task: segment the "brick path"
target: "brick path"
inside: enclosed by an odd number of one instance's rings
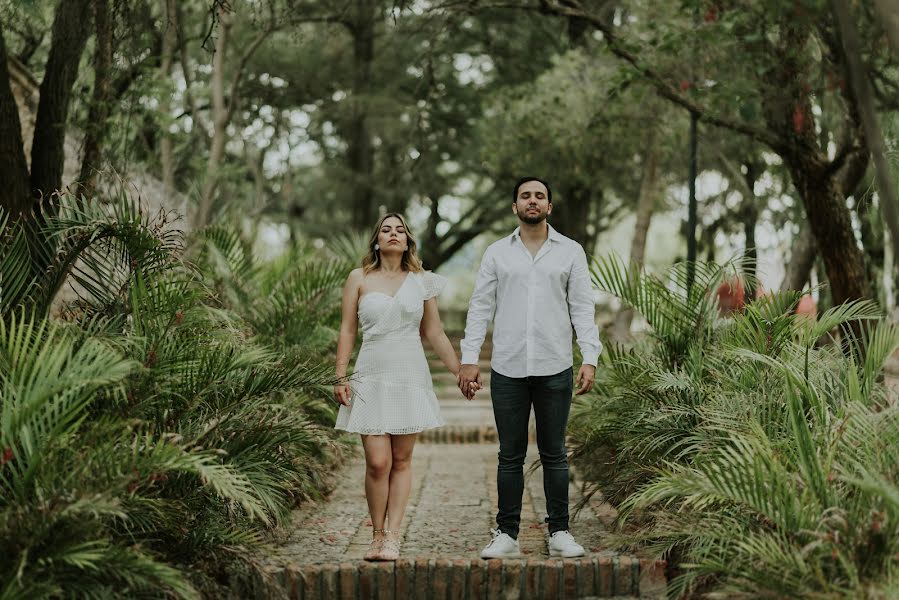
[[[447,426],[421,435],[413,456],[413,487],[403,526],[402,560],[392,563],[368,563],[362,560],[372,535],[363,488],[364,464],[361,448],[341,474],[334,493],[322,504],[307,504],[293,514],[289,538],[271,556],[272,570],[288,598],[394,598],[447,599],[664,597],[664,563],[617,554],[604,546],[603,538],[615,511],[596,497],[571,519],[571,528],[577,539],[589,552],[583,559],[553,559],[548,556],[541,468],[527,476],[520,537],[523,559],[482,561],[478,556],[495,522],[497,445],[489,394],[489,361],[481,362],[485,387],[472,402],[464,400],[456,387],[454,377],[430,354],[435,386]],[[574,482],[569,489],[572,508],[583,496]],[[537,458],[537,448],[532,442],[528,451],[528,465]]]

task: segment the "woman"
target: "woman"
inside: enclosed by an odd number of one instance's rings
[[[400,214],[390,213],[381,218],[372,236],[362,267],[351,272],[343,289],[342,318],[337,349],[336,374],[340,382],[334,388],[335,399],[341,404],[335,428],[361,434],[366,460],[365,490],[373,528],[373,538],[365,560],[395,560],[399,557],[401,524],[411,489],[411,457],[417,433],[443,424],[421,341],[424,336],[450,371],[458,377],[460,362],[442,327],[435,298],[445,285],[444,277],[423,270],[416,252],[416,243]],[[351,387],[346,381],[346,372],[355,339],[358,324],[362,324],[363,340],[355,365]]]

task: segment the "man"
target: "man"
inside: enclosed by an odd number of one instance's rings
[[[584,360],[577,374],[578,396],[592,390],[597,360],[602,349],[594,319],[595,306],[585,252],[578,243],[556,232],[546,221],[552,210],[552,196],[549,184],[533,176],[520,179],[514,187],[512,209],[520,224],[512,234],[492,244],[484,254],[469,307],[462,350],[459,386],[469,399],[481,383],[478,360],[489,322],[494,317],[493,350],[491,362],[491,396],[500,444],[497,474],[498,497],[497,528],[491,530],[493,537],[481,553],[481,558],[514,558],[520,556],[518,537],[524,485],[524,464],[528,442],[528,424],[531,405],[534,409],[537,441],[543,470],[548,519],[550,556],[581,557],[585,552],[568,531],[568,466],[565,436],[573,388],[572,325]]]

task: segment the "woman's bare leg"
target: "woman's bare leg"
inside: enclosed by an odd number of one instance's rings
[[[392,458],[392,465],[389,476],[389,495],[387,503],[387,522],[395,537],[399,535],[404,515],[411,489],[412,473],[411,466],[412,454],[417,434],[391,435]]]
[[[366,465],[365,487],[366,497],[374,530],[384,530],[387,511],[392,465],[391,435],[362,435],[362,441],[365,453]]]

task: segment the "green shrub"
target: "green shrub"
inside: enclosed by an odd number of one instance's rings
[[[821,598],[858,597],[895,597],[899,564],[899,404],[881,383],[883,363],[899,346],[899,327],[882,322],[877,306],[861,301],[829,309],[815,321],[793,314],[799,294],[781,294],[759,299],[731,319],[718,319],[712,290],[728,268],[698,263],[696,288],[687,293],[679,266],[667,284],[646,274],[626,273],[620,261],[597,262],[593,278],[599,287],[614,293],[646,316],[652,331],[629,348],[613,347],[605,354],[597,380],[597,393],[577,404],[572,415],[575,458],[597,489],[620,508],[626,538],[669,559],[674,575],[669,591],[675,596],[703,593],[715,597]],[[837,329],[841,343],[818,345],[817,340]]]
[[[344,261],[294,253],[272,267],[257,262],[234,231],[220,225],[200,232],[185,262],[183,236],[166,227],[165,216],[152,219],[130,200],[80,210],[64,196],[58,213],[38,235],[0,216],[0,282],[4,301],[0,313],[0,551],[0,598],[222,596],[224,588],[265,586],[265,575],[254,557],[299,501],[323,493],[331,467],[345,454],[330,426],[335,410],[326,402],[325,387],[332,382],[326,352],[336,335],[332,313],[349,266]],[[47,317],[66,275],[76,283],[80,299],[62,308],[60,320]],[[48,259],[49,267],[37,273],[25,268],[38,254]]]

